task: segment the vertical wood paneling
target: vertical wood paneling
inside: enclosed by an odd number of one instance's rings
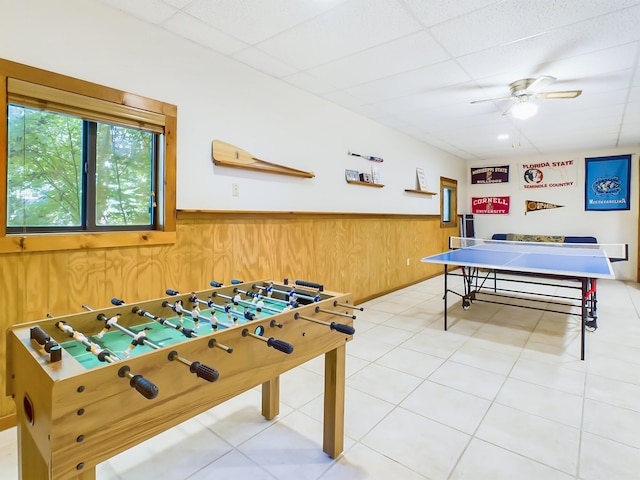
[[[240,214],[205,212],[181,212],[178,219],[176,243],[171,245],[40,252],[0,255],[0,303],[9,314],[0,317],[0,370],[3,385],[6,357],[4,337],[6,329],[12,324],[44,318],[48,312],[58,315],[81,311],[83,303],[95,308],[108,305],[114,295],[130,303],[162,296],[168,287],[183,291],[206,289],[210,280],[227,283],[235,277],[248,281],[264,278],[306,280],[321,283],[333,291],[352,292],[356,301],[369,298],[441,273],[441,267],[420,263],[420,257],[446,250],[449,235],[457,235],[457,229],[441,229],[438,217],[415,217],[336,214]],[[11,399],[0,394],[0,418],[13,413],[14,405]],[[406,258],[411,258],[411,265],[406,265]]]

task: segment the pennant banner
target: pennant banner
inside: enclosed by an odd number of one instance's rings
[[[577,170],[574,160],[564,160],[562,161],[549,161],[525,163],[519,163],[519,169],[520,177],[519,184],[520,188],[524,189],[555,188],[561,188],[572,187],[576,186]]]
[[[529,212],[541,210],[554,209],[563,207],[563,205],[551,204],[551,203],[535,201],[531,200],[525,200],[525,215]]]
[[[471,184],[486,184],[505,183],[509,182],[509,165],[505,165],[503,166],[495,166],[487,167],[471,168]]]
[[[502,196],[500,197],[472,197],[472,214],[508,214],[510,205],[510,196]]]
[[[630,210],[630,185],[631,155],[622,155],[609,157],[585,158],[585,210]]]

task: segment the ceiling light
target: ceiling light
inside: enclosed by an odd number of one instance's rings
[[[505,133],[497,135],[499,136],[496,138],[501,141],[507,140],[509,137],[509,135]]]
[[[523,96],[519,98],[519,102],[512,107],[511,112],[512,116],[517,119],[525,120],[535,115],[538,109],[538,105],[534,103],[529,102],[527,96]]]

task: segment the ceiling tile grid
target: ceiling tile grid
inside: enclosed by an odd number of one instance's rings
[[[246,64],[259,71],[468,160],[482,160],[522,154],[540,154],[589,148],[637,147],[640,143],[640,0],[174,0],[98,0],[150,24],[157,25],[198,45]],[[545,75],[557,78],[539,91],[511,92],[511,82]],[[536,117],[521,121],[503,113],[516,103],[525,99],[540,105]],[[582,95],[571,99],[538,99],[535,93],[582,89]],[[496,140],[499,133],[510,134],[509,141]],[[488,102],[470,103],[482,99],[501,99]]]

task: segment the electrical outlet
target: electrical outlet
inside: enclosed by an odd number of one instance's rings
[[[237,197],[239,196],[239,184],[235,183],[233,183],[232,186],[232,196]]]

